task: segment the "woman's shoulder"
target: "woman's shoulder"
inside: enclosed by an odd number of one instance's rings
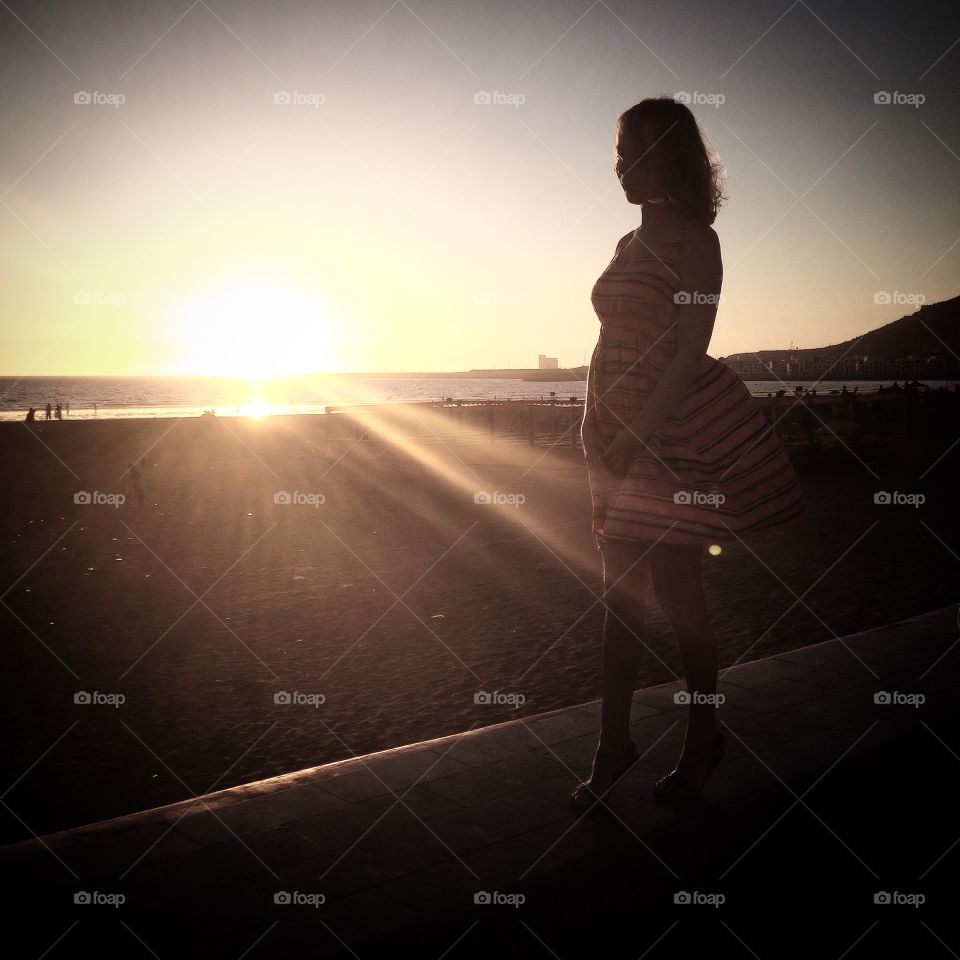
[[[710,245],[719,243],[719,238],[712,226],[701,220],[695,220],[690,217],[685,219],[661,226],[649,231],[644,231],[642,227],[622,238],[621,242],[628,241],[635,236],[648,243],[659,243],[677,245],[690,243]]]
[[[705,249],[714,248],[719,250],[720,242],[719,237],[712,225],[699,221],[690,220],[683,225],[682,229],[684,244],[699,246]]]
[[[642,228],[637,228],[622,236],[617,242],[614,260],[632,242],[650,252],[670,256],[668,252],[672,249],[676,255],[691,256],[698,258],[717,258],[720,253],[720,239],[712,226],[701,221],[689,220],[678,224],[645,233]]]
[[[679,256],[679,261],[682,272],[697,276],[703,282],[719,281],[723,274],[723,266],[720,239],[711,225],[700,222],[687,225],[684,229],[684,234]]]

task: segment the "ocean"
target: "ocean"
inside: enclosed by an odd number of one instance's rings
[[[37,408],[39,418],[43,418],[45,405],[61,403],[70,419],[174,417],[200,416],[204,410],[212,410],[219,416],[322,414],[327,406],[361,403],[392,403],[441,400],[448,397],[463,400],[523,399],[550,398],[551,392],[558,398],[583,400],[586,384],[581,381],[524,381],[516,379],[368,378],[356,376],[312,375],[253,384],[240,380],[199,377],[0,377],[0,420],[22,420],[30,406]],[[810,381],[791,381],[786,389],[816,387],[819,394],[839,391],[844,384],[865,394],[894,381]],[[755,396],[764,396],[784,386],[778,381],[744,381]],[[923,381],[933,388],[946,381]]]

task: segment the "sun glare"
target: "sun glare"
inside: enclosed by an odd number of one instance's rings
[[[253,398],[241,407],[242,414],[254,419],[260,419],[271,414],[271,406],[265,401],[259,398]]]
[[[331,368],[331,321],[325,309],[312,297],[279,284],[238,281],[217,288],[193,299],[179,310],[176,323],[183,352],[182,372],[186,374],[260,380]]]

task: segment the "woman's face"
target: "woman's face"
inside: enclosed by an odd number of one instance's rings
[[[654,152],[647,145],[655,143],[656,138],[649,126],[643,129],[644,142],[640,142],[626,126],[617,136],[615,147],[615,163],[614,168],[628,202],[638,204],[662,197],[657,174]]]

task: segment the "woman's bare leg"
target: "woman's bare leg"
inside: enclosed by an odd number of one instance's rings
[[[702,546],[661,543],[656,544],[651,556],[651,569],[654,592],[664,614],[671,623],[676,634],[684,667],[688,691],[691,695],[688,725],[683,754],[694,753],[713,743],[717,739],[716,710],[713,697],[716,693],[718,666],[718,655],[703,588],[702,573]],[[710,695],[710,701],[695,703],[693,694]]]
[[[643,652],[644,609],[650,586],[650,543],[611,541],[606,542],[603,551],[605,611],[603,633],[601,733],[590,782],[596,792],[604,792],[611,783],[613,773],[621,766],[627,749],[632,700]]]

